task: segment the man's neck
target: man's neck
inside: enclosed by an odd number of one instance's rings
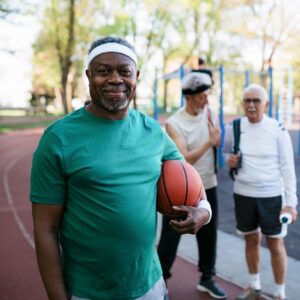
[[[128,112],[128,108],[124,110],[114,113],[109,112],[97,106],[92,102],[85,106],[85,109],[95,116],[105,119],[112,120],[119,120],[123,119],[127,116]]]

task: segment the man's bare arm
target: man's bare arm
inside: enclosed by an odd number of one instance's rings
[[[207,151],[213,146],[214,146],[214,141],[217,142],[218,138],[214,136],[220,134],[216,132],[213,133],[213,137],[209,138],[206,143],[197,148],[192,150],[188,150],[186,146],[185,141],[181,134],[176,131],[171,125],[167,124],[166,126],[166,130],[169,136],[172,138],[176,145],[178,149],[182,154],[184,156],[185,160],[191,164],[195,163],[198,159],[202,157],[205,153]]]
[[[46,291],[50,300],[67,300],[68,296],[65,288],[61,263],[59,243],[58,240],[58,231],[60,227],[64,209],[64,205],[55,205],[33,204],[32,207],[32,211],[34,227],[34,234],[36,253],[39,269]]]

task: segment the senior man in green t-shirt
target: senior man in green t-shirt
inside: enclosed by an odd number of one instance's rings
[[[91,103],[57,121],[45,130],[33,158],[30,197],[32,204],[37,259],[40,271],[49,299],[85,299],[96,300],[101,299],[144,300],[163,299],[166,290],[155,246],[156,224],[156,187],[162,160],[183,159],[174,144],[164,132],[156,121],[137,111],[128,108],[135,93],[137,79],[139,75],[135,50],[127,41],[121,38],[106,37],[95,41],[91,46],[88,56],[88,67],[86,74],[88,78]],[[178,233],[194,233],[209,220],[211,214],[209,204],[204,200],[198,208],[176,208],[187,213],[187,219],[180,222],[173,219],[170,224]]]

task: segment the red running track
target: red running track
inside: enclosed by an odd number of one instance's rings
[[[36,146],[42,132],[41,128],[36,130],[20,131],[9,134],[0,135],[0,174],[2,179],[0,185],[0,262],[1,269],[0,274],[0,300],[46,300],[47,296],[43,288],[35,259],[31,213],[31,207],[28,196],[29,190],[29,178],[32,153]]]
[[[0,135],[0,174],[2,179],[0,185],[0,279],[0,300],[46,300],[47,298],[38,270],[35,258],[33,235],[33,228],[31,216],[31,206],[28,195],[29,193],[29,181],[32,155],[34,150],[43,131],[42,129],[35,129],[31,130],[18,131],[13,133]],[[208,294],[199,292],[195,289],[199,275],[196,266],[178,257],[171,272],[175,275],[168,281],[170,300],[205,300],[212,299]],[[242,289],[234,285],[217,277],[216,279],[220,285],[225,289],[228,294],[228,299],[234,299],[236,294]]]

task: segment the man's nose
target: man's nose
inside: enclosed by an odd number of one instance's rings
[[[123,82],[123,78],[122,77],[117,70],[114,70],[111,74],[110,79],[109,77],[109,82],[112,83],[121,83]]]

